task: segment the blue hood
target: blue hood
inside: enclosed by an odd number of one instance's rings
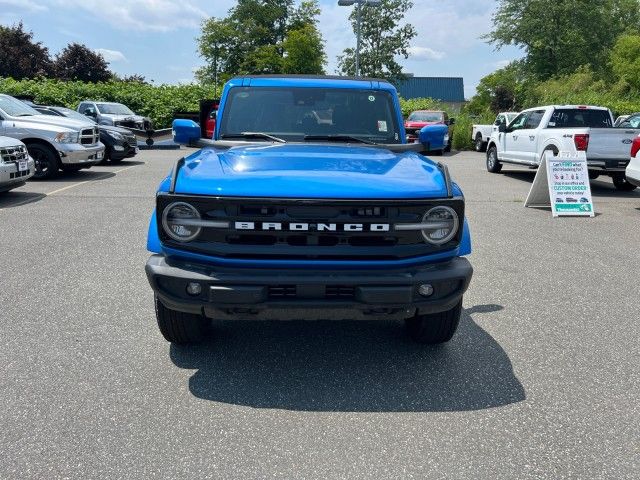
[[[185,165],[180,169],[176,184],[175,192],[185,194],[252,197],[377,199],[390,198],[432,198],[445,197],[447,193],[444,176],[435,163],[424,157],[415,153],[396,154],[384,149],[330,144],[297,144],[275,145],[270,144],[235,147],[227,150],[203,149],[186,158]]]

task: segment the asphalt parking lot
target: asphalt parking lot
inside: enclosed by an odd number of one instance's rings
[[[210,341],[198,347],[172,347],[163,340],[155,324],[151,292],[144,273],[146,232],[156,186],[180,153],[175,151],[147,151],[117,166],[102,166],[47,182],[33,182],[0,198],[0,378],[0,478],[405,478],[632,479],[640,472],[639,265],[640,193],[618,193],[608,179],[592,182],[597,217],[552,219],[549,211],[522,207],[535,172],[507,167],[502,175],[487,174],[481,153],[458,153],[443,158],[465,191],[475,250],[471,258],[476,273],[465,299],[462,325],[450,345],[430,349],[410,343],[399,322],[242,322],[217,325]]]

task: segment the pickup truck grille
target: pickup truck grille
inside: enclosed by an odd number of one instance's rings
[[[279,259],[390,260],[419,256],[455,248],[460,241],[461,231],[449,242],[440,246],[427,243],[419,230],[408,231],[396,230],[392,227],[399,223],[420,223],[426,211],[437,205],[451,206],[456,211],[461,221],[464,217],[464,201],[459,198],[436,200],[406,201],[373,200],[369,201],[263,199],[244,199],[162,194],[157,197],[158,229],[162,243],[173,248],[222,257],[242,259]],[[165,208],[175,202],[185,202],[195,206],[204,222],[229,223],[225,228],[203,228],[197,238],[189,242],[176,241],[167,234],[162,225],[162,215]],[[331,295],[342,296],[344,292],[327,292]],[[358,231],[346,230],[351,226]]]
[[[92,127],[94,128],[86,129],[82,130],[80,136],[80,143],[83,145],[96,145],[99,141],[99,131],[98,127]]]
[[[0,160],[5,163],[16,163],[28,159],[28,153],[26,147],[22,145],[17,145],[13,147],[4,147],[0,148]]]

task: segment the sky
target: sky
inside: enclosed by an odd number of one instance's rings
[[[230,0],[0,0],[0,24],[9,25],[22,21],[27,29],[33,31],[35,40],[43,43],[54,55],[70,42],[82,43],[103,54],[113,71],[121,75],[139,74],[156,83],[190,83],[193,79],[193,70],[203,63],[197,54],[196,41],[202,20],[212,16],[224,17],[236,1]],[[519,49],[510,47],[497,51],[479,37],[491,30],[491,16],[497,4],[496,0],[415,0],[405,20],[415,26],[418,34],[412,41],[409,59],[399,59],[404,71],[419,76],[451,76],[464,78],[466,98],[471,98],[480,78],[523,55]],[[336,0],[319,0],[322,11],[319,26],[325,41],[328,60],[327,73],[336,73],[336,57],[344,48],[355,45],[355,36],[351,30],[347,19],[352,7],[339,7]]]

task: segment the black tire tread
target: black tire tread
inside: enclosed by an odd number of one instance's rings
[[[424,344],[439,344],[447,342],[453,337],[458,327],[462,310],[462,299],[458,304],[450,310],[434,314],[418,315],[410,318],[405,321],[408,334],[414,342]]]
[[[493,173],[500,173],[502,169],[502,163],[500,163],[497,159],[497,150],[495,146],[496,145],[493,145],[487,149],[486,158],[486,167],[488,172]],[[492,150],[496,150],[496,160],[494,165],[492,169],[491,167],[490,169],[488,159],[490,154]]]
[[[197,343],[203,340],[205,334],[207,322],[204,316],[186,313],[173,310],[165,306],[156,296],[155,299],[155,309],[157,322],[161,333],[167,341],[177,344],[182,344]]]

